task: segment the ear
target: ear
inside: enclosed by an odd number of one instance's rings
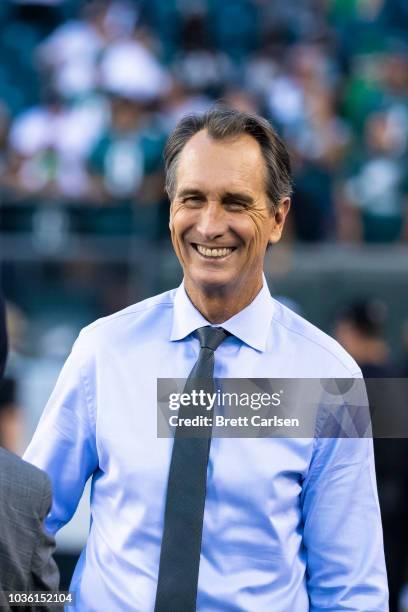
[[[290,197],[285,197],[280,201],[273,214],[273,221],[269,238],[269,243],[272,244],[276,243],[280,240],[285,222],[288,213],[290,209],[291,201]]]

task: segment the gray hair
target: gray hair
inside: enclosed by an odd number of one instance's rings
[[[164,153],[166,179],[165,187],[170,200],[174,198],[176,189],[177,169],[180,154],[187,142],[199,131],[206,129],[211,138],[218,140],[226,139],[245,134],[252,136],[259,144],[265,161],[267,173],[266,190],[273,211],[282,198],[289,197],[292,193],[291,167],[289,154],[285,145],[267,120],[257,115],[239,111],[224,107],[216,107],[200,115],[189,115],[182,118],[168,139]]]

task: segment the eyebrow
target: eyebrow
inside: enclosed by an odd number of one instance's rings
[[[244,193],[236,192],[232,192],[228,191],[223,194],[221,198],[222,203],[227,204],[234,203],[238,202],[247,205],[252,205],[254,201],[253,197]],[[184,188],[176,195],[180,199],[191,196],[197,196],[202,198],[206,198],[205,193],[199,189],[195,188]]]

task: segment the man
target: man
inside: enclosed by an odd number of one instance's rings
[[[279,241],[290,204],[290,163],[285,147],[264,119],[228,109],[215,109],[202,116],[183,118],[169,139],[166,149],[167,190],[171,201],[170,226],[173,245],[185,273],[181,287],[141,302],[91,325],[81,333],[57,383],[25,457],[48,471],[54,486],[54,504],[46,525],[54,532],[72,517],[88,477],[92,476],[90,533],[70,585],[77,593],[79,610],[202,612],[227,611],[278,612],[317,610],[387,610],[387,592],[380,519],[370,439],[274,439],[216,438],[184,438],[176,433],[174,439],[157,437],[157,378],[190,378],[220,378],[360,377],[358,366],[336,342],[272,299],[262,274],[263,260],[268,244]]]
[[[334,331],[334,335],[339,342],[357,362],[365,378],[378,378],[397,377],[398,373],[395,367],[390,361],[390,351],[385,338],[385,327],[387,320],[387,307],[381,300],[356,300],[344,308],[337,318]]]
[[[379,498],[383,525],[385,554],[388,578],[391,610],[398,610],[399,595],[406,581],[406,573],[408,565],[408,553],[406,543],[408,539],[407,515],[408,511],[408,441],[403,438],[376,438],[374,442]],[[338,316],[335,327],[335,336],[342,345],[358,363],[365,379],[397,379],[400,374],[397,367],[390,359],[390,350],[386,341],[387,307],[382,301],[375,299],[365,299],[350,303]],[[389,384],[375,385],[375,398],[378,410],[386,411],[387,421],[392,422],[392,416],[396,410],[404,411],[406,407],[406,399],[403,395],[403,389],[389,380]]]
[[[43,472],[0,447],[0,591],[6,592],[57,591],[59,583],[58,570],[52,556],[55,545],[53,537],[43,531],[43,522],[51,507],[51,489],[49,480]],[[0,386],[7,355],[7,340],[3,299],[0,294]],[[48,610],[57,608],[44,605],[34,607],[26,606],[25,610]],[[5,610],[13,609],[5,600],[0,597],[0,609]]]

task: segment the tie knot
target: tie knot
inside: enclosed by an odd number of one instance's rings
[[[201,349],[203,348],[207,348],[215,351],[218,347],[225,339],[225,338],[231,334],[221,327],[203,326],[205,327],[198,328],[196,331],[200,344]]]

